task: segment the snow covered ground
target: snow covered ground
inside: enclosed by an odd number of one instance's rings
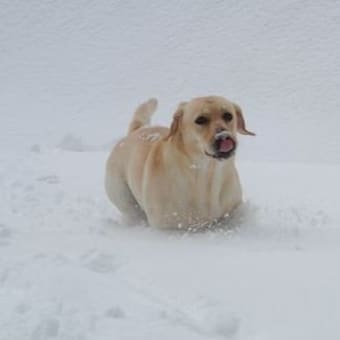
[[[299,340],[340,339],[340,211],[339,207],[340,139],[339,131],[340,83],[340,4],[338,0],[316,1],[196,1],[69,1],[1,0],[0,9],[0,340],[155,340],[164,339]],[[168,124],[178,103],[196,95],[221,94],[239,103],[244,110],[249,129],[259,134],[256,138],[242,138],[237,160],[245,195],[245,204],[231,222],[233,229],[223,228],[202,233],[162,232],[143,226],[128,227],[121,224],[119,214],[106,198],[103,187],[104,167],[111,143],[123,135],[136,105],[153,95],[159,99],[160,109],[155,116],[156,123]]]
[[[340,214],[338,209],[339,177],[340,166],[269,163],[238,162],[245,190],[246,204],[232,222],[234,229],[223,229],[197,234],[156,231],[142,226],[128,227],[121,225],[119,214],[108,202],[103,189],[103,167],[108,151],[87,151],[79,152],[67,150],[64,143],[63,148],[33,147],[31,151],[14,154],[2,154],[0,162],[0,307],[0,340],[33,339],[203,339],[338,339],[340,335],[339,321],[340,313],[340,269],[339,265],[340,245]]]
[[[157,97],[160,103],[160,111],[154,119],[167,125],[178,103],[200,95],[216,94],[225,96],[240,104],[244,110],[250,128],[258,133],[259,137],[249,142],[249,147],[242,150],[245,159],[272,161],[315,161],[340,162],[340,146],[338,134],[340,98],[340,2],[336,0],[314,1],[295,0],[273,1],[268,0],[246,1],[193,0],[123,1],[108,0],[94,1],[61,0],[56,1],[20,0],[0,0],[0,146],[23,148],[35,143],[56,144],[66,132],[80,137],[88,144],[102,144],[117,136],[115,126],[127,127],[132,108],[149,97]],[[254,148],[262,150],[254,156]],[[316,135],[318,140],[310,146]]]

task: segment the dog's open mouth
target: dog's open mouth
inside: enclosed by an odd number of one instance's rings
[[[205,152],[208,156],[221,160],[226,159],[234,155],[236,148],[236,143],[234,139],[229,136],[222,135],[215,139],[212,148],[215,151],[212,153]]]

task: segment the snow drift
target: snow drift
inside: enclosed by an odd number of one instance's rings
[[[339,339],[340,296],[339,291],[340,274],[338,262],[340,254],[339,172],[340,151],[339,126],[340,48],[340,2],[308,3],[288,0],[280,3],[261,1],[250,3],[235,1],[112,2],[50,2],[1,1],[0,6],[0,340],[93,339],[234,339],[238,340]],[[204,233],[162,232],[142,226],[128,227],[121,224],[119,213],[107,200],[103,187],[104,164],[111,144],[124,134],[134,108],[144,99],[154,96],[160,99],[160,112],[155,117],[157,122],[167,124],[178,102],[195,96],[208,94],[223,94],[242,105],[249,127],[259,135],[251,140],[243,139],[237,161],[245,194],[245,203],[232,222],[233,229],[224,227]]]

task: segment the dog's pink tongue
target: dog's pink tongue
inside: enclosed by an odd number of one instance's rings
[[[233,143],[232,139],[228,138],[226,139],[224,139],[220,142],[219,147],[219,151],[222,152],[228,152],[233,149],[234,145],[234,141]]]

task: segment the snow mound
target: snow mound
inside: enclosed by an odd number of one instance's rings
[[[108,143],[100,146],[96,146],[85,144],[84,143],[82,139],[82,138],[71,135],[73,134],[68,134],[66,135],[65,135],[57,146],[60,149],[66,151],[82,152],[89,151],[105,151],[109,150],[113,143]],[[32,151],[36,151],[38,147],[34,146],[33,145],[32,150]]]

